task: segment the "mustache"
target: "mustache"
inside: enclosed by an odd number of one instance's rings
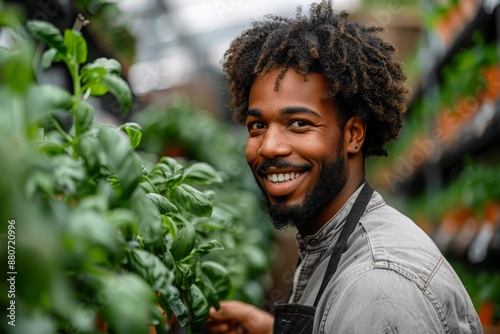
[[[272,168],[270,167],[281,168],[289,168],[298,169],[306,171],[308,171],[312,169],[312,164],[296,164],[289,162],[285,160],[275,159],[265,159],[260,165],[257,169],[256,171],[260,174],[267,169]]]

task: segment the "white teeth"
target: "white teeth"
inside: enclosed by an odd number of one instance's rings
[[[292,180],[299,177],[300,175],[300,173],[296,173],[292,172],[293,173],[288,173],[282,174],[284,173],[276,174],[271,174],[267,175],[268,180],[274,183],[279,183]]]

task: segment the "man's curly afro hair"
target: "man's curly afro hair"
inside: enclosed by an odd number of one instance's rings
[[[245,123],[249,94],[254,79],[276,69],[281,69],[276,79],[275,90],[279,90],[279,83],[289,68],[304,75],[304,79],[308,81],[308,73],[318,73],[326,79],[328,88],[325,98],[332,99],[340,111],[341,116],[339,122],[341,129],[352,116],[356,115],[367,123],[367,132],[363,148],[364,155],[387,155],[384,144],[397,138],[403,123],[403,115],[406,110],[406,98],[410,90],[405,83],[406,77],[402,70],[402,63],[397,60],[394,46],[384,41],[377,35],[385,29],[378,27],[371,27],[355,22],[348,22],[348,13],[344,11],[339,14],[333,10],[331,0],[310,5],[309,17],[302,15],[302,8],[298,7],[296,17],[291,18],[269,15],[263,21],[252,22],[252,27],[232,41],[222,60],[223,70],[227,74],[230,99],[230,107],[237,122]]]

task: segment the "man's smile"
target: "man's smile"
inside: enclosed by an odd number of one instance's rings
[[[261,167],[257,169],[257,175],[258,175],[263,189],[268,196],[275,197],[283,197],[291,194],[301,187],[305,178],[305,174],[312,169],[312,166],[306,165],[293,165],[287,162],[282,162],[278,161],[276,165],[285,167],[283,168],[276,168],[275,165],[264,170]],[[264,166],[270,164],[263,164]]]
[[[256,173],[259,177],[267,195],[275,197],[282,197],[290,194],[302,184],[303,176],[308,171],[312,170],[312,165],[308,164],[297,164],[289,162],[285,160],[265,160],[257,169]]]
[[[277,173],[269,174],[266,176],[268,180],[274,183],[280,183],[288,181],[293,180],[299,177],[301,174],[297,172],[293,172],[289,173]]]

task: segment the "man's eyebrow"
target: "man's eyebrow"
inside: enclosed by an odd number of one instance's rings
[[[254,116],[258,117],[262,115],[262,113],[260,109],[248,109],[245,115],[248,117],[249,116]]]
[[[287,115],[292,114],[300,114],[298,113],[306,114],[310,114],[315,116],[319,118],[322,118],[320,114],[313,110],[305,107],[297,106],[289,106],[291,107],[286,107],[281,110],[281,114]],[[259,117],[262,116],[262,111],[259,109],[253,108],[255,109],[248,109],[246,113],[246,117],[251,116]]]
[[[320,114],[313,110],[305,107],[297,106],[290,106],[292,107],[287,107],[282,109],[281,112],[283,114],[295,114],[300,113],[311,114],[319,118],[322,118]]]

